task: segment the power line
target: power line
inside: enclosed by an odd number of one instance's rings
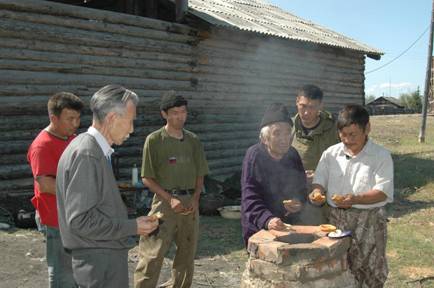
[[[392,63],[396,60],[402,56],[407,52],[422,38],[425,33],[429,30],[430,26],[428,26],[420,36],[406,49],[397,56],[388,62],[372,70],[366,72],[365,74],[368,74],[379,70],[387,66]]]

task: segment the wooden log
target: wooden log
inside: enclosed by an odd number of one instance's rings
[[[53,26],[77,29],[91,31],[104,32],[112,34],[125,35],[136,37],[142,37],[146,34],[146,38],[166,41],[170,42],[189,43],[189,44],[197,42],[197,37],[186,34],[168,33],[170,32],[149,28],[137,27],[137,26],[121,24],[113,24],[101,21],[92,21],[80,19],[72,17],[64,17],[45,15],[42,18],[40,13],[18,12],[14,11],[0,10],[0,18],[20,21],[24,22],[35,23]]]
[[[18,179],[4,180],[0,181],[0,195],[5,195],[12,192],[20,192],[24,190],[31,191],[33,190],[33,178],[28,177],[26,178],[23,177]]]
[[[70,54],[74,54],[96,56],[106,56],[128,58],[139,60],[148,60],[169,62],[186,64],[192,66],[192,59],[190,55],[183,55],[166,53],[163,51],[154,52],[150,51],[139,51],[122,48],[114,48],[108,49],[104,47],[98,47],[90,46],[85,44],[77,45],[75,43],[65,44],[49,41],[40,41],[36,39],[32,39],[31,41],[23,41],[22,39],[13,37],[2,37],[2,41],[0,43],[0,47],[7,48],[12,48],[22,50],[22,49],[39,51],[44,52],[56,52]]]
[[[24,39],[34,39],[36,34],[38,40],[43,40],[54,41],[62,43],[85,44],[100,47],[107,47],[121,48],[128,47],[132,50],[163,51],[176,54],[191,55],[193,49],[191,45],[179,43],[148,39],[144,37],[140,38],[128,36],[121,36],[108,33],[83,31],[79,29],[75,29],[58,27],[33,23],[29,23],[13,20],[0,18],[0,36],[17,37]]]
[[[190,73],[191,71],[191,67],[185,67],[179,70],[190,70],[189,72],[163,71],[149,69],[145,66],[143,67],[135,66],[119,68],[115,67],[103,67],[86,64],[60,63],[50,63],[43,61],[13,60],[3,59],[0,62],[0,70],[16,70],[18,67],[26,71],[43,72],[72,73],[78,73],[82,75],[105,75],[114,76],[133,77],[149,79],[158,79],[184,81],[192,81],[194,74]]]
[[[103,66],[104,67],[135,67],[133,68],[142,67],[146,67],[146,69],[152,69],[168,71],[192,72],[193,70],[191,65],[179,63],[172,63],[165,61],[160,61],[123,58],[121,57],[95,56],[49,52],[44,52],[32,50],[21,50],[5,48],[0,48],[0,59],[11,59],[28,61],[30,60],[51,63],[58,63],[67,64],[65,63],[80,65],[75,67]],[[59,70],[66,73],[71,72],[67,69]]]
[[[43,2],[36,0],[22,0],[18,1],[12,0],[2,0],[0,3],[0,8],[7,10],[27,12],[52,15],[63,17],[69,17],[110,23],[115,24],[121,24],[164,31],[172,33],[187,34],[192,35],[196,34],[196,30],[190,27],[185,25],[142,17],[130,15],[103,10],[91,9],[83,7],[67,5],[63,4],[45,1]]]
[[[13,84],[24,84],[28,85],[35,84],[48,84],[50,85],[55,84],[82,85],[97,85],[101,87],[107,85],[107,83],[122,83],[125,87],[134,86],[138,86],[145,87],[149,89],[159,89],[164,90],[175,89],[173,90],[182,89],[188,90],[188,88],[193,89],[190,81],[184,81],[164,80],[160,79],[156,80],[150,79],[143,79],[135,77],[131,77],[88,75],[46,72],[31,72],[15,70],[0,70],[0,80],[4,85]]]
[[[22,178],[23,176],[28,177],[32,176],[30,166],[27,164],[21,164],[19,165],[0,165],[0,180],[14,179],[18,178]]]

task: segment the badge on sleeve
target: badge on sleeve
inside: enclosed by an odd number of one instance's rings
[[[168,162],[168,163],[173,165],[176,164],[176,157],[169,157]]]

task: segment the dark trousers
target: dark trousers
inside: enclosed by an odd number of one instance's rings
[[[87,288],[128,288],[128,249],[123,249],[119,250],[115,249],[95,249],[82,249],[72,250],[72,262],[74,279],[80,287]]]

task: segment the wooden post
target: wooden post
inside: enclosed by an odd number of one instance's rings
[[[432,10],[430,28],[429,44],[428,53],[428,58],[426,72],[425,84],[423,104],[422,111],[422,118],[419,136],[419,143],[424,143],[425,141],[426,120],[427,116],[427,109],[428,103],[429,93],[431,86],[431,76],[432,78],[431,71],[432,63],[433,41],[433,33],[434,11],[434,0],[433,1],[432,6]]]

